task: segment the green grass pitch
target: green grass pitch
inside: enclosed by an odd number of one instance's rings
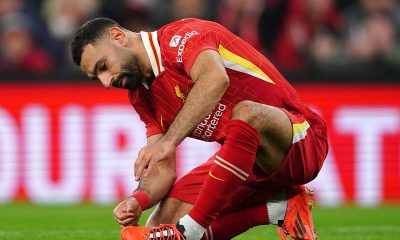
[[[120,230],[118,225],[114,222],[112,214],[113,206],[80,205],[76,206],[66,206],[19,204],[6,204],[0,206],[0,239],[5,240],[38,240],[42,239],[63,240],[70,239],[79,240],[120,239],[119,234]],[[375,208],[358,208],[349,206],[337,208],[324,208],[317,206],[313,209],[314,215],[314,220],[321,240],[369,240],[392,239],[400,239],[400,205],[394,205]],[[234,240],[273,239],[278,239],[275,226],[258,226],[241,235]],[[148,212],[144,215],[147,216]]]

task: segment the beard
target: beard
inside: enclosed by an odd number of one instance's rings
[[[136,57],[130,54],[128,56],[127,54],[121,64],[121,72],[118,76],[113,83],[113,87],[122,88],[130,90],[134,90],[139,87],[143,80],[143,78],[142,74],[139,70]]]

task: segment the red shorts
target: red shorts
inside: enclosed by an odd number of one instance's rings
[[[293,126],[293,139],[292,144],[286,157],[277,170],[268,175],[261,171],[261,169],[254,164],[252,173],[245,182],[238,187],[233,196],[226,200],[223,212],[229,212],[239,210],[247,207],[254,206],[260,203],[265,203],[267,199],[276,193],[292,186],[306,184],[315,178],[319,172],[326,157],[328,149],[326,129],[326,125],[309,125],[302,115],[291,113],[283,109],[290,119]],[[188,203],[194,204],[200,190],[213,162],[214,155],[205,163],[195,168],[176,182],[168,197],[175,198]]]

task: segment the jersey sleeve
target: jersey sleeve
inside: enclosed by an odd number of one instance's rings
[[[130,100],[132,105],[139,116],[140,120],[145,124],[146,130],[146,137],[149,137],[154,135],[163,133],[165,132],[163,128],[159,126],[156,120],[151,114],[151,109],[147,107],[140,103],[144,102],[143,99],[145,99],[138,96],[139,94],[137,93],[135,94],[131,92],[129,95]],[[140,97],[142,101],[137,101],[139,100]]]
[[[218,51],[219,44],[218,33],[218,26],[211,22],[195,20],[187,20],[187,22],[176,27],[172,26],[164,30],[165,42],[164,42],[166,51],[165,57],[168,62],[173,68],[183,70],[185,71],[187,75],[190,75],[190,71],[198,55],[204,50],[211,49]]]
[[[163,133],[164,131],[160,128],[156,122],[148,113],[142,106],[134,106],[134,107],[140,118],[142,122],[144,122],[146,129],[146,137],[149,137],[154,135]]]

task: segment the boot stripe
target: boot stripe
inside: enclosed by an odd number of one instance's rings
[[[299,214],[297,212],[297,218],[302,229],[305,235],[307,232],[306,228],[302,220],[301,219]]]
[[[304,239],[304,232],[302,230],[298,221],[295,221],[295,228],[300,235],[301,239]]]
[[[296,239],[300,239],[300,236],[296,228],[293,228],[293,231],[295,235]]]

